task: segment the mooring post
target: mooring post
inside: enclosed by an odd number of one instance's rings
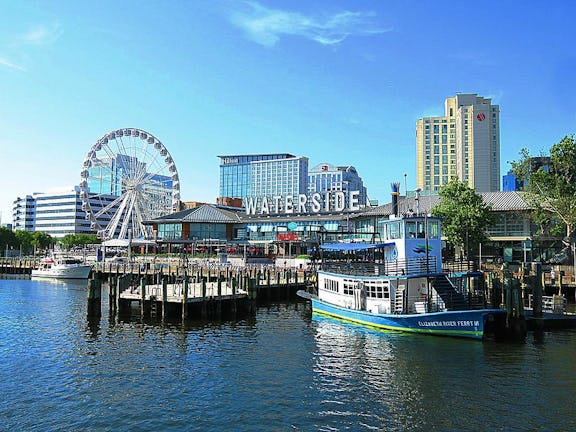
[[[207,316],[207,308],[206,287],[206,280],[203,276],[201,279],[201,289],[202,293],[201,316],[204,320]]]
[[[543,314],[542,301],[543,291],[542,280],[541,263],[532,263],[533,280],[532,293],[532,301],[533,317],[538,319],[542,318]]]
[[[188,305],[188,279],[185,271],[184,275],[183,284],[183,288],[182,309],[182,319],[183,321],[187,319],[188,315],[187,307]]]
[[[88,302],[87,309],[87,316],[90,318],[101,318],[101,280],[97,279],[90,279],[88,285],[87,298]]]
[[[222,275],[218,273],[217,278],[217,298],[216,311],[218,319],[222,318],[221,317],[222,307]]]
[[[115,309],[119,315],[121,314],[120,303],[120,296],[121,292],[125,289],[126,285],[126,275],[122,275],[118,277],[117,278],[117,285],[115,291]]]
[[[162,319],[163,321],[166,319],[166,315],[167,295],[168,295],[167,278],[163,277],[162,278],[161,282],[162,288]]]
[[[141,318],[144,318],[145,314],[146,304],[145,306],[146,298],[146,282],[144,278],[140,279],[140,288],[141,294],[140,292],[141,298]]]
[[[116,314],[116,298],[117,280],[115,276],[111,276],[109,280],[109,309],[111,314],[114,315]]]
[[[237,312],[237,303],[236,294],[237,286],[236,288],[237,281],[236,279],[233,275],[231,279],[232,297],[232,301],[231,310],[233,318],[236,318]]]

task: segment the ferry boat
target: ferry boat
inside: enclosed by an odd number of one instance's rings
[[[84,263],[80,260],[75,258],[69,257],[54,258],[50,257],[42,260],[38,268],[32,270],[31,275],[33,277],[64,279],[88,279],[93,266]]]
[[[481,284],[482,273],[471,271],[444,273],[442,268],[441,249],[441,226],[439,218],[428,216],[390,216],[379,231],[384,233],[384,241],[379,243],[330,243],[320,245],[321,256],[315,286],[311,292],[299,291],[299,296],[311,299],[313,312],[372,327],[431,335],[450,336],[479,339],[492,338],[497,339],[506,337],[507,310],[488,306]]]

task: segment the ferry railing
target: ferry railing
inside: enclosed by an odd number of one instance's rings
[[[379,276],[403,276],[424,275],[430,273],[435,273],[436,265],[436,261],[435,257],[428,257],[409,260],[398,260],[391,262],[341,261],[326,261],[321,264],[321,270],[333,273],[337,273],[358,276],[368,276],[372,277]]]

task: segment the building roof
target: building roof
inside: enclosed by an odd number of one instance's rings
[[[205,204],[198,207],[181,211],[154,219],[147,223],[180,223],[184,222],[193,223],[241,223],[239,215],[242,209],[211,204]]]
[[[489,192],[479,193],[485,204],[491,205],[493,211],[523,211],[533,209],[523,198],[523,192],[513,191],[508,192]],[[402,196],[398,197],[398,210],[400,214],[426,214],[431,212],[432,208],[439,204],[441,198],[437,195],[420,196],[418,201],[415,196]],[[393,214],[392,202],[370,209],[363,213],[354,216],[354,217],[379,216],[389,216]]]
[[[309,222],[332,221],[371,217],[386,217],[393,214],[392,202],[386,204],[352,213],[326,213],[263,215],[247,215],[242,208],[223,206],[212,204],[205,204],[198,207],[163,216],[146,222],[146,224],[159,223],[228,223],[232,224],[245,223],[284,223],[294,221]],[[485,203],[491,205],[493,211],[529,211],[532,207],[524,201],[522,192],[512,191],[510,192],[495,192],[479,193]],[[439,204],[441,198],[437,195],[420,196],[418,200],[413,196],[398,196],[398,212],[403,215],[426,214],[431,212],[432,208]]]

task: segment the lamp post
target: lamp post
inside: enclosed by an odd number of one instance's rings
[[[407,175],[408,174],[404,173],[404,177],[405,189],[405,196],[407,196]]]

